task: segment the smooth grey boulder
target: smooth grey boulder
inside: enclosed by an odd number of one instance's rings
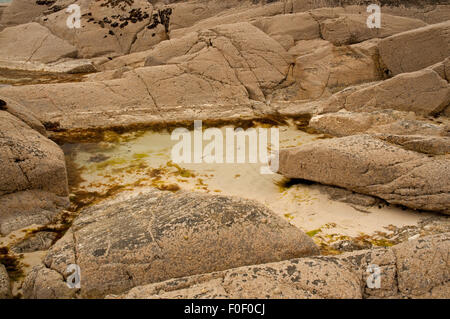
[[[47,287],[53,287],[60,292],[52,298],[84,297],[97,298],[113,293],[122,293],[137,285],[162,281],[173,278],[217,271],[247,265],[258,264],[317,254],[319,249],[306,234],[275,215],[264,206],[256,202],[233,197],[215,196],[182,192],[175,193],[152,190],[142,194],[123,194],[116,198],[85,209],[75,221],[68,233],[52,247],[44,260],[45,267],[36,269],[26,278],[23,295],[27,298],[41,298],[47,295]],[[67,277],[66,269],[71,264],[78,264],[81,270],[81,289],[64,289],[61,280]],[[55,278],[61,278],[57,282],[49,281],[47,272],[52,272]]]

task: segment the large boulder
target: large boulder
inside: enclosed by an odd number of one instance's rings
[[[426,155],[403,149],[368,135],[355,135],[346,137],[323,140],[306,144],[296,148],[284,149],[280,151],[279,173],[289,178],[299,178],[341,187],[357,192],[382,198],[391,203],[403,205],[412,208],[450,213],[450,180],[442,177],[450,175],[450,162],[448,158],[431,158]]]
[[[34,111],[42,122],[51,123],[48,127],[55,127],[59,129],[81,129],[123,125],[147,124],[198,119],[233,119],[260,116],[262,111],[257,106],[284,81],[290,69],[291,57],[279,43],[249,23],[239,23],[219,26],[213,29],[187,35],[181,39],[163,42],[150,52],[145,66],[126,72],[118,79],[99,81],[0,88],[0,95],[13,99]]]
[[[445,59],[445,60],[427,67],[427,69],[430,69],[434,71],[439,74],[442,78],[448,81],[450,81],[450,57],[449,57]]]
[[[13,231],[34,225],[39,226],[48,224],[56,220],[57,216],[61,213],[68,207],[69,203],[67,195],[61,196],[57,195],[49,191],[32,189],[28,190],[18,191],[0,196],[0,235],[6,235]],[[57,183],[62,184],[62,182]]]
[[[448,233],[436,235],[421,239],[407,242],[392,248],[397,260],[397,273],[398,289],[400,293],[419,296],[421,295],[432,296],[434,288],[441,286],[448,287],[442,291],[445,295],[441,298],[449,298],[450,294],[448,283],[450,274],[450,270],[448,266],[449,260],[450,243]]]
[[[173,15],[171,21],[171,25],[170,38],[176,38],[181,37],[190,32],[197,32],[206,29],[212,28],[220,25],[244,22],[248,22],[261,17],[270,17],[287,13],[284,3],[279,1],[269,3],[261,5],[250,0],[244,1],[238,0],[228,1],[212,0],[208,2],[204,1],[192,1],[178,4],[173,7]],[[263,4],[265,0],[261,0]]]
[[[37,20],[57,36],[68,41],[78,49],[80,57],[89,58],[108,54],[112,55],[117,54],[121,55],[140,50],[148,49],[160,41],[167,39],[168,27],[170,22],[171,8],[158,10],[149,2],[145,0],[123,1],[110,1],[106,0],[92,1],[77,1],[81,11],[80,28],[70,29],[67,25],[68,14],[65,10],[70,2],[60,0],[54,5],[61,9],[41,17]]]
[[[328,15],[321,15],[322,10],[318,10],[317,15],[313,10],[312,14],[320,21],[320,33],[323,39],[331,42],[336,45],[345,45],[357,43],[374,38],[384,38],[392,35],[398,33],[426,26],[427,24],[422,21],[421,20],[383,14],[381,22],[382,22],[381,28],[373,28],[371,29],[367,27],[367,20],[369,13],[364,12],[364,14],[342,14],[338,15],[334,14]]]
[[[276,87],[285,80],[293,60],[292,58],[281,45],[266,34],[255,27],[248,23],[235,23],[237,24],[222,25],[211,29],[199,34],[199,38],[198,42],[208,47],[209,45],[218,50],[223,59],[223,63],[235,73],[238,81],[244,86],[249,98],[256,100],[264,100],[265,95],[269,94]],[[205,61],[209,61],[209,59],[192,59],[195,63],[195,72],[197,68],[205,68]],[[189,53],[183,59],[191,60]],[[203,65],[199,66],[200,60]],[[176,63],[176,60],[171,63]]]
[[[2,27],[1,19],[4,11],[9,5],[9,3],[0,3],[0,30],[1,30],[3,26]]]
[[[38,17],[50,7],[55,1],[48,1],[26,0],[13,0],[4,10],[3,14],[0,17],[0,25],[3,25],[7,27],[14,26],[31,22]]]
[[[113,122],[117,125],[126,124],[130,122],[137,123],[147,120],[160,119],[153,103],[142,81],[136,77],[126,79],[121,79],[112,81],[85,83],[69,83],[15,86],[0,88],[1,95],[15,100],[34,112],[42,123],[49,129],[98,128],[111,123],[111,116],[116,117]],[[139,108],[140,104],[146,107]],[[142,109],[147,111],[143,114]],[[135,109],[137,114],[133,115]]]
[[[99,67],[102,70],[116,70],[123,67],[128,66],[132,67],[151,66],[163,65],[167,63],[172,59],[178,57],[183,56],[187,53],[196,53],[207,46],[205,41],[201,41],[201,33],[195,32],[191,32],[180,38],[170,39],[159,44],[150,50],[130,54],[121,56],[101,64]]]
[[[319,114],[332,113],[344,110],[354,112],[362,112],[366,114],[384,112],[389,112],[396,110],[409,113],[413,112],[420,115],[435,115],[440,114],[445,115],[449,107],[449,86],[446,75],[449,69],[450,58],[445,60],[427,68],[414,72],[401,74],[387,80],[358,84],[347,87],[325,99],[309,102],[304,102],[304,108],[308,108],[313,110],[312,114]],[[292,109],[281,110],[282,115],[283,113],[295,115],[296,111],[293,107]],[[326,45],[316,43],[321,49]],[[355,115],[358,118],[367,118],[366,116]],[[362,45],[373,40],[357,44]],[[343,127],[339,130],[345,130]]]
[[[2,164],[0,171],[0,234],[5,235],[12,231],[34,224],[44,224],[50,221],[62,208],[67,206],[68,202],[67,176],[64,155],[61,149],[53,142],[27,125],[27,124],[6,111],[0,110],[0,156]]]
[[[319,45],[314,51],[301,55],[296,58],[293,74],[297,84],[297,91],[294,98],[303,100],[308,99],[316,99],[328,97],[333,93],[349,86],[361,83],[377,81],[382,79],[377,60],[376,40],[350,46],[337,47],[329,43],[326,45]]]
[[[391,74],[396,75],[405,72],[410,72],[419,70],[439,62],[450,56],[450,21],[445,22],[397,34],[382,40],[379,45],[380,56],[382,61]]]
[[[7,28],[0,32],[0,60],[21,61],[47,63],[54,62],[63,58],[73,58],[77,56],[77,49],[66,41],[55,36],[46,28],[35,22]]]
[[[52,295],[53,298],[63,298],[77,295],[83,297],[101,297],[109,293],[118,293],[123,292],[139,284],[157,282],[172,278],[217,271],[240,266],[283,260],[297,257],[318,254],[318,248],[306,234],[275,215],[264,206],[255,202],[231,197],[206,195],[195,193],[174,193],[153,190],[140,194],[123,194],[117,198],[97,205],[84,210],[75,221],[68,233],[52,247],[44,260],[45,267],[34,269],[25,282],[24,295],[28,298],[49,297],[47,287],[60,287],[64,285],[62,276],[67,277],[66,268],[71,264],[77,264],[81,270],[81,287],[80,291],[67,289],[60,295]],[[54,273],[55,281],[46,277],[49,272]]]
[[[3,170],[1,194],[7,194],[17,190],[38,189],[46,190],[62,196],[67,194],[65,174],[64,156],[61,150],[56,144],[32,129],[23,122],[19,120],[10,114],[3,111],[0,114],[2,120],[0,128],[1,129],[3,164]]]
[[[448,251],[450,247],[449,233],[445,233],[418,239],[397,245],[390,249],[363,250],[336,256],[325,256],[295,259],[273,263],[232,269],[225,271],[170,280],[164,282],[135,287],[125,294],[108,296],[108,298],[138,299],[147,298],[256,298],[260,299],[269,298],[424,298],[449,298],[449,285],[450,273],[448,267]],[[369,276],[380,270],[380,283],[379,287]]]
[[[204,50],[204,54],[221,62],[214,67],[218,70],[224,71],[213,73],[214,78],[173,65],[140,68],[125,73],[123,78],[96,82],[69,83],[21,86],[0,88],[1,95],[15,100],[34,111],[49,130],[68,130],[91,129],[136,125],[148,125],[197,119],[235,119],[241,117],[255,117],[255,112],[252,108],[247,92],[237,79],[231,69],[220,69],[226,62],[216,49]],[[191,65],[197,63],[196,67],[202,67],[200,61],[192,61]],[[218,80],[228,76],[232,76],[224,82]]]
[[[170,1],[170,6],[172,9],[170,28],[171,32],[170,33],[172,39],[179,30],[181,33],[186,30],[186,28],[196,25],[201,25],[203,21],[207,21],[211,18],[214,19],[220,12],[226,16],[231,12],[233,15],[239,12],[254,11],[249,9],[250,1],[235,0],[223,1],[219,0],[199,1],[178,1]],[[209,24],[208,27],[226,23],[231,23],[243,21],[245,20],[243,19],[232,21],[225,18],[225,22],[221,23]],[[258,8],[256,5],[252,9]]]
[[[346,100],[349,95],[360,90],[371,86],[378,82],[368,82],[347,87],[335,93],[327,98],[317,100],[289,101],[286,103],[281,103],[281,101],[277,101],[276,107],[278,113],[286,117],[305,118],[309,121],[313,115],[316,115],[341,111],[345,108]]]
[[[427,0],[422,2],[418,1],[412,2],[408,0],[405,0],[401,2],[392,3],[391,0],[386,0],[391,2],[391,3],[382,6],[382,12],[393,15],[397,16],[401,16],[419,19],[429,24],[434,24],[446,21],[448,20],[448,16],[450,12],[450,7],[447,0]],[[366,4],[368,5],[372,3]]]
[[[393,78],[359,89],[347,96],[343,107],[349,111],[365,111],[365,112],[383,109],[389,109],[403,111],[411,111],[421,115],[433,115],[441,112],[450,104],[450,84],[445,80],[440,77],[438,73],[430,69],[425,69],[419,71],[397,75]]]

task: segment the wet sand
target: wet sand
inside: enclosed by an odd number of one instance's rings
[[[258,201],[270,208],[278,215],[309,234],[321,245],[329,245],[339,240],[371,238],[376,245],[387,246],[397,243],[395,233],[402,228],[416,227],[428,220],[447,218],[438,214],[416,211],[396,206],[383,204],[370,207],[362,207],[329,199],[328,195],[321,190],[320,186],[308,183],[300,183],[286,187],[284,178],[279,174],[266,175],[260,174],[261,163],[255,164],[206,164],[172,164],[171,159],[171,150],[176,141],[171,141],[169,133],[137,132],[123,135],[110,134],[106,141],[94,144],[81,144],[67,145],[63,147],[68,155],[68,159],[77,167],[78,181],[72,190],[74,198],[81,197],[89,198],[88,194],[96,194],[103,198],[112,195],[117,191],[124,190],[138,191],[142,188],[153,187],[175,191],[179,188],[185,190],[237,196]],[[291,126],[282,126],[280,130],[280,148],[295,147],[323,137],[319,135],[308,134]]]

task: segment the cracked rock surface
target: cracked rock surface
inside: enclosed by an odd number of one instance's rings
[[[450,180],[441,176],[450,176],[450,161],[445,157],[431,158],[423,154],[403,149],[368,135],[354,135],[346,137],[330,139],[309,143],[296,148],[284,149],[280,151],[280,163],[279,172],[290,178],[300,178],[310,180],[324,184],[342,187],[356,192],[379,197],[391,203],[403,205],[412,208],[450,213]]]
[[[112,80],[48,85],[36,85],[2,88],[1,94],[15,99],[37,113],[43,122],[57,123],[60,129],[74,129],[100,127],[106,127],[113,118],[116,125],[126,125],[157,122],[172,122],[200,118],[211,119],[213,114],[215,118],[232,118],[261,116],[265,108],[258,109],[258,100],[264,100],[264,96],[284,81],[291,62],[290,57],[280,44],[252,25],[246,22],[218,27],[199,34],[190,34],[183,38],[174,40],[174,49],[171,42],[164,42],[154,49],[156,53],[167,50],[174,51],[173,58],[164,65],[138,68],[124,73],[121,78]],[[187,54],[180,56],[176,55],[185,47]],[[160,54],[166,59],[170,58],[170,54]],[[154,61],[158,61],[158,55],[152,55]]]
[[[0,110],[0,157],[2,165],[0,172],[0,234],[5,235],[14,230],[33,224],[44,224],[51,220],[57,212],[68,204],[67,196],[68,192],[66,169],[64,156],[62,150],[52,141],[26,124],[31,121],[39,127],[33,115],[22,108],[11,106],[12,114],[8,112],[9,107],[4,110]],[[18,114],[25,120],[23,121],[16,117],[12,113]]]
[[[293,259],[279,262],[231,269],[226,271],[169,280],[164,282],[136,287],[121,295],[109,295],[108,298],[138,299],[143,298],[266,298],[393,298],[449,298],[449,232],[400,244],[389,249],[364,250],[336,256],[323,256]],[[380,273],[380,284],[378,288],[367,284],[371,272],[367,272],[369,265],[378,265]]]
[[[63,58],[73,58],[77,57],[77,49],[66,41],[55,36],[46,28],[37,23],[30,23],[8,28],[0,32],[0,43],[2,43],[0,50],[0,59],[5,60],[48,63],[57,61]]]

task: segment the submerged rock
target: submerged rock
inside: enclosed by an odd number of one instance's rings
[[[142,67],[124,73],[120,79],[75,83],[67,83],[0,88],[0,94],[16,100],[34,111],[42,122],[54,123],[59,129],[88,129],[112,126],[148,125],[154,123],[169,123],[202,119],[214,120],[223,119],[228,120],[261,117],[267,107],[260,102],[264,100],[264,95],[272,91],[285,77],[290,68],[290,56],[280,44],[249,23],[238,23],[230,25],[225,25],[197,34],[190,34],[180,39],[163,42],[153,50],[155,58],[159,57],[158,52],[171,61],[166,64]],[[185,54],[191,45],[199,49]],[[214,41],[214,47],[208,46],[209,41]]]
[[[362,206],[366,206],[367,207],[381,204],[383,202],[379,199],[374,197],[353,192],[346,189],[335,187],[325,185],[317,184],[317,188],[323,193],[327,194],[330,199],[351,204]]]
[[[117,198],[84,210],[75,221],[68,233],[52,247],[44,260],[45,268],[34,269],[25,282],[24,291],[25,298],[63,298],[75,296],[86,297],[101,297],[111,293],[121,293],[139,284],[157,282],[173,278],[217,271],[240,266],[276,261],[317,254],[319,249],[308,236],[287,222],[274,215],[269,209],[258,203],[238,198],[179,192],[174,193],[153,190],[140,195],[131,195],[123,194]],[[58,287],[64,285],[62,276],[66,277],[66,267],[71,264],[78,264],[82,275],[81,289],[66,289],[62,295],[48,295],[48,287]],[[54,273],[55,282],[47,277],[48,272]]]
[[[15,253],[25,253],[46,250],[50,248],[57,236],[56,232],[41,231],[28,237],[19,243],[14,245],[11,250]]]

